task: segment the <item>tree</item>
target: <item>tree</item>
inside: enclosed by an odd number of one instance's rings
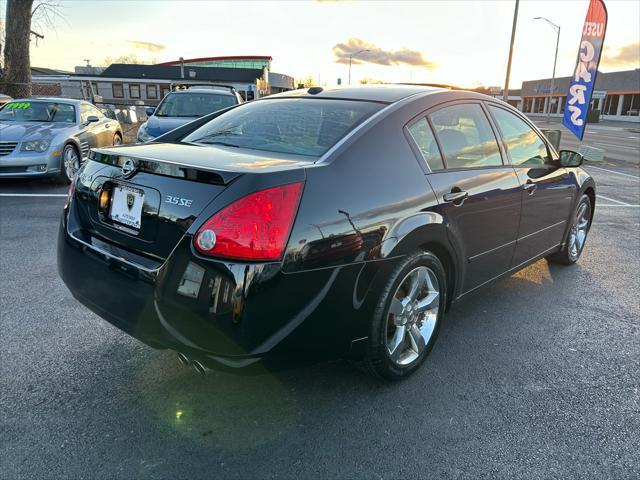
[[[364,77],[358,82],[361,84],[383,84],[384,82],[380,80],[371,78],[372,77]]]
[[[62,17],[59,3],[49,0],[24,0],[7,0],[5,20],[4,53],[4,67],[0,69],[0,91],[15,98],[32,96],[30,56],[30,36],[33,35],[37,38],[44,39],[43,35],[32,30],[32,22],[37,29],[54,28],[56,18]]]
[[[106,67],[110,66],[112,64],[135,64],[146,65],[158,63],[158,58],[148,59],[140,59],[134,52],[129,54],[116,57],[106,57],[101,64],[101,66]]]
[[[31,95],[31,77],[29,51],[33,0],[7,0],[6,11],[6,16],[4,56],[4,67],[0,81],[0,90],[14,98],[27,97]]]
[[[317,86],[317,82],[316,82],[311,74],[310,74],[303,78],[299,78],[294,80],[296,88],[300,87],[301,88],[307,88],[315,86]]]

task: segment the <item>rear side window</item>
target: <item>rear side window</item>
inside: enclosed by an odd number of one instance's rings
[[[422,118],[411,125],[408,129],[420,151],[424,159],[427,163],[432,171],[443,169],[443,164],[436,140],[430,127],[427,122],[426,118]]]
[[[546,164],[548,157],[547,146],[531,127],[521,119],[501,108],[489,106],[491,112],[506,143],[507,150],[513,165],[532,166]]]
[[[501,155],[495,136],[488,120],[479,104],[458,104],[440,109],[429,116],[443,151],[446,168],[469,168],[502,165]]]
[[[218,116],[185,137],[182,141],[203,144],[216,144],[274,152],[314,156],[321,156],[351,130],[385,105],[371,102],[319,99],[284,99],[269,99],[243,104]]]

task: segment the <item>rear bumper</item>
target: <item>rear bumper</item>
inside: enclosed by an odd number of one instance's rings
[[[184,237],[164,263],[146,259],[95,238],[85,238],[75,225],[72,206],[70,215],[65,211],[60,225],[58,243],[58,269],[61,277],[75,298],[101,317],[132,336],[155,348],[169,348],[180,352],[207,365],[222,364],[228,367],[243,367],[263,358],[325,357],[353,353],[353,341],[366,336],[374,302],[377,297],[373,280],[378,272],[392,267],[392,261],[369,262],[288,274],[282,273],[279,263],[263,264],[238,264],[200,258],[192,249],[190,236]],[[201,274],[200,286],[191,289],[192,296],[185,296],[184,284],[188,282],[187,270]]]

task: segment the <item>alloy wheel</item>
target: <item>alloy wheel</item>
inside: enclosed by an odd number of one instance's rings
[[[71,181],[79,168],[79,157],[75,149],[71,146],[66,146],[63,153],[63,158],[64,166],[66,177]]]
[[[587,202],[583,202],[578,207],[574,222],[571,228],[569,240],[569,253],[572,259],[576,259],[580,254],[584,246],[589,227],[590,217],[590,207]]]
[[[420,266],[408,273],[400,283],[391,302],[387,319],[386,344],[388,354],[394,363],[401,366],[406,366],[418,359],[429,343],[434,333],[437,321],[440,302],[440,290],[438,280],[434,272],[428,267]]]

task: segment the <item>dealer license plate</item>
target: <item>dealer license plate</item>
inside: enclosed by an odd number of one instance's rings
[[[113,196],[110,217],[113,221],[123,224],[136,229],[140,229],[141,225],[141,216],[144,198],[144,194],[141,190],[126,186],[116,186],[113,191]]]

